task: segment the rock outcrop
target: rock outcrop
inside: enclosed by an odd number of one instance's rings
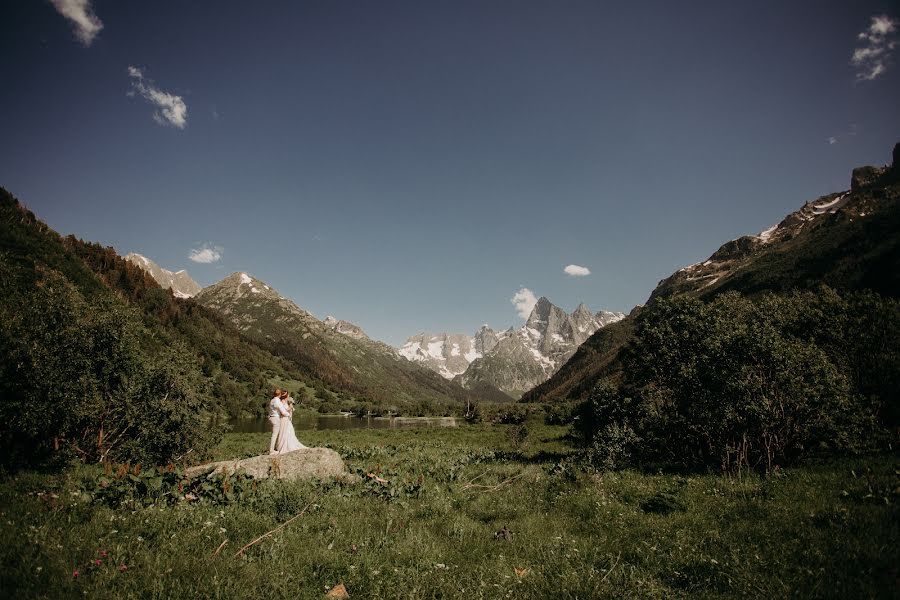
[[[217,474],[223,472],[233,473],[239,469],[257,479],[275,478],[289,480],[299,480],[313,478],[343,477],[347,475],[344,463],[338,453],[331,449],[318,447],[302,449],[279,455],[270,455],[266,454],[244,459],[214,462],[189,468],[185,473],[189,477]]]
[[[130,253],[125,256],[125,260],[135,264],[151,275],[156,282],[162,287],[172,290],[173,294],[179,298],[187,298],[192,297],[201,291],[201,287],[183,270],[173,272],[161,267],[153,261],[139,254],[134,253]]]

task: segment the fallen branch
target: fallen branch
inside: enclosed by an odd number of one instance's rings
[[[465,483],[463,486],[464,489],[468,487],[477,480],[486,475],[491,471],[489,470],[484,472],[472,479]]]
[[[620,552],[616,560],[610,569],[604,576],[601,580],[600,583],[601,584],[606,580],[613,571],[617,565],[621,556],[621,552]]]
[[[248,549],[262,540],[283,529],[289,524],[304,514],[315,502],[319,498],[317,497],[311,501],[296,515],[292,517],[282,524],[274,529],[258,537],[241,548],[234,556],[236,558],[241,556]]]
[[[227,544],[228,540],[226,539],[225,539],[214,552],[212,556],[217,556],[226,544]]]
[[[367,477],[383,485],[389,483],[387,479],[382,478],[374,473],[369,473],[368,472]]]

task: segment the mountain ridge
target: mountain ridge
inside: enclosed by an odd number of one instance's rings
[[[185,269],[174,272],[162,267],[150,259],[138,253],[131,252],[126,255],[124,259],[140,267],[150,274],[157,283],[164,289],[170,289],[175,297],[184,299],[192,297],[201,291],[201,286],[192,279]]]
[[[850,189],[826,195],[808,202],[759,234],[741,237],[721,245],[707,260],[681,269],[661,281],[651,293],[648,304],[663,298],[685,294],[707,299],[729,291],[752,295],[769,291],[782,292],[817,288],[823,284],[841,291],[871,290],[887,297],[900,298],[900,146],[900,142],[893,147],[891,164],[853,168]],[[544,402],[584,400],[596,381],[608,376],[616,377],[620,366],[620,352],[627,344],[641,307],[637,307],[628,318],[593,334],[554,376],[524,394],[524,401]]]

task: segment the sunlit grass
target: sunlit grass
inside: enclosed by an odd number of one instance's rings
[[[512,451],[508,426],[468,426],[452,429],[303,431],[304,443],[337,448],[351,468],[378,474],[393,486],[408,482],[415,491],[385,500],[376,493],[378,484],[267,483],[247,502],[222,506],[203,502],[132,510],[95,504],[79,489],[97,475],[94,468],[75,468],[62,475],[26,473],[0,483],[0,587],[18,597],[214,597],[321,598],[328,587],[344,582],[352,598],[441,598],[748,597],[894,597],[898,572],[897,459],[889,456],[808,465],[782,471],[774,476],[731,479],[713,475],[647,474],[629,471],[591,475],[565,465],[572,450],[563,430],[532,423],[521,453]],[[268,443],[266,434],[229,434],[215,452],[218,458],[259,454]],[[239,548],[297,513],[312,500],[313,508],[280,532],[251,547],[240,559],[234,556]],[[495,535],[506,526],[509,539]]]

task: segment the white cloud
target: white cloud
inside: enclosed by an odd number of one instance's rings
[[[207,244],[205,244],[198,248],[192,249],[188,257],[191,261],[205,264],[217,262],[222,258],[223,250],[221,247],[212,246]]]
[[[154,120],[161,125],[171,125],[181,129],[185,128],[187,117],[187,106],[181,97],[162,91],[155,86],[152,80],[146,79],[141,69],[133,66],[128,66],[128,76],[133,80],[128,95],[133,96],[139,94],[158,108],[153,115]]]
[[[857,80],[873,80],[885,72],[890,62],[891,54],[897,45],[896,34],[899,25],[898,21],[885,15],[871,17],[870,27],[856,36],[865,45],[855,48],[850,62],[857,69],[856,76]]]
[[[91,4],[91,0],[51,0],[51,2],[58,12],[74,24],[74,32],[77,38],[86,46],[90,46],[96,36],[103,27],[103,24],[94,12]]]
[[[523,287],[509,300],[515,307],[520,317],[524,319],[528,318],[537,301],[535,294],[530,290]]]
[[[837,137],[833,136],[832,136],[827,139],[829,145],[833,145],[837,143],[839,141]]]
[[[588,268],[578,265],[570,264],[564,268],[564,272],[569,275],[575,277],[582,277],[592,274]]]

